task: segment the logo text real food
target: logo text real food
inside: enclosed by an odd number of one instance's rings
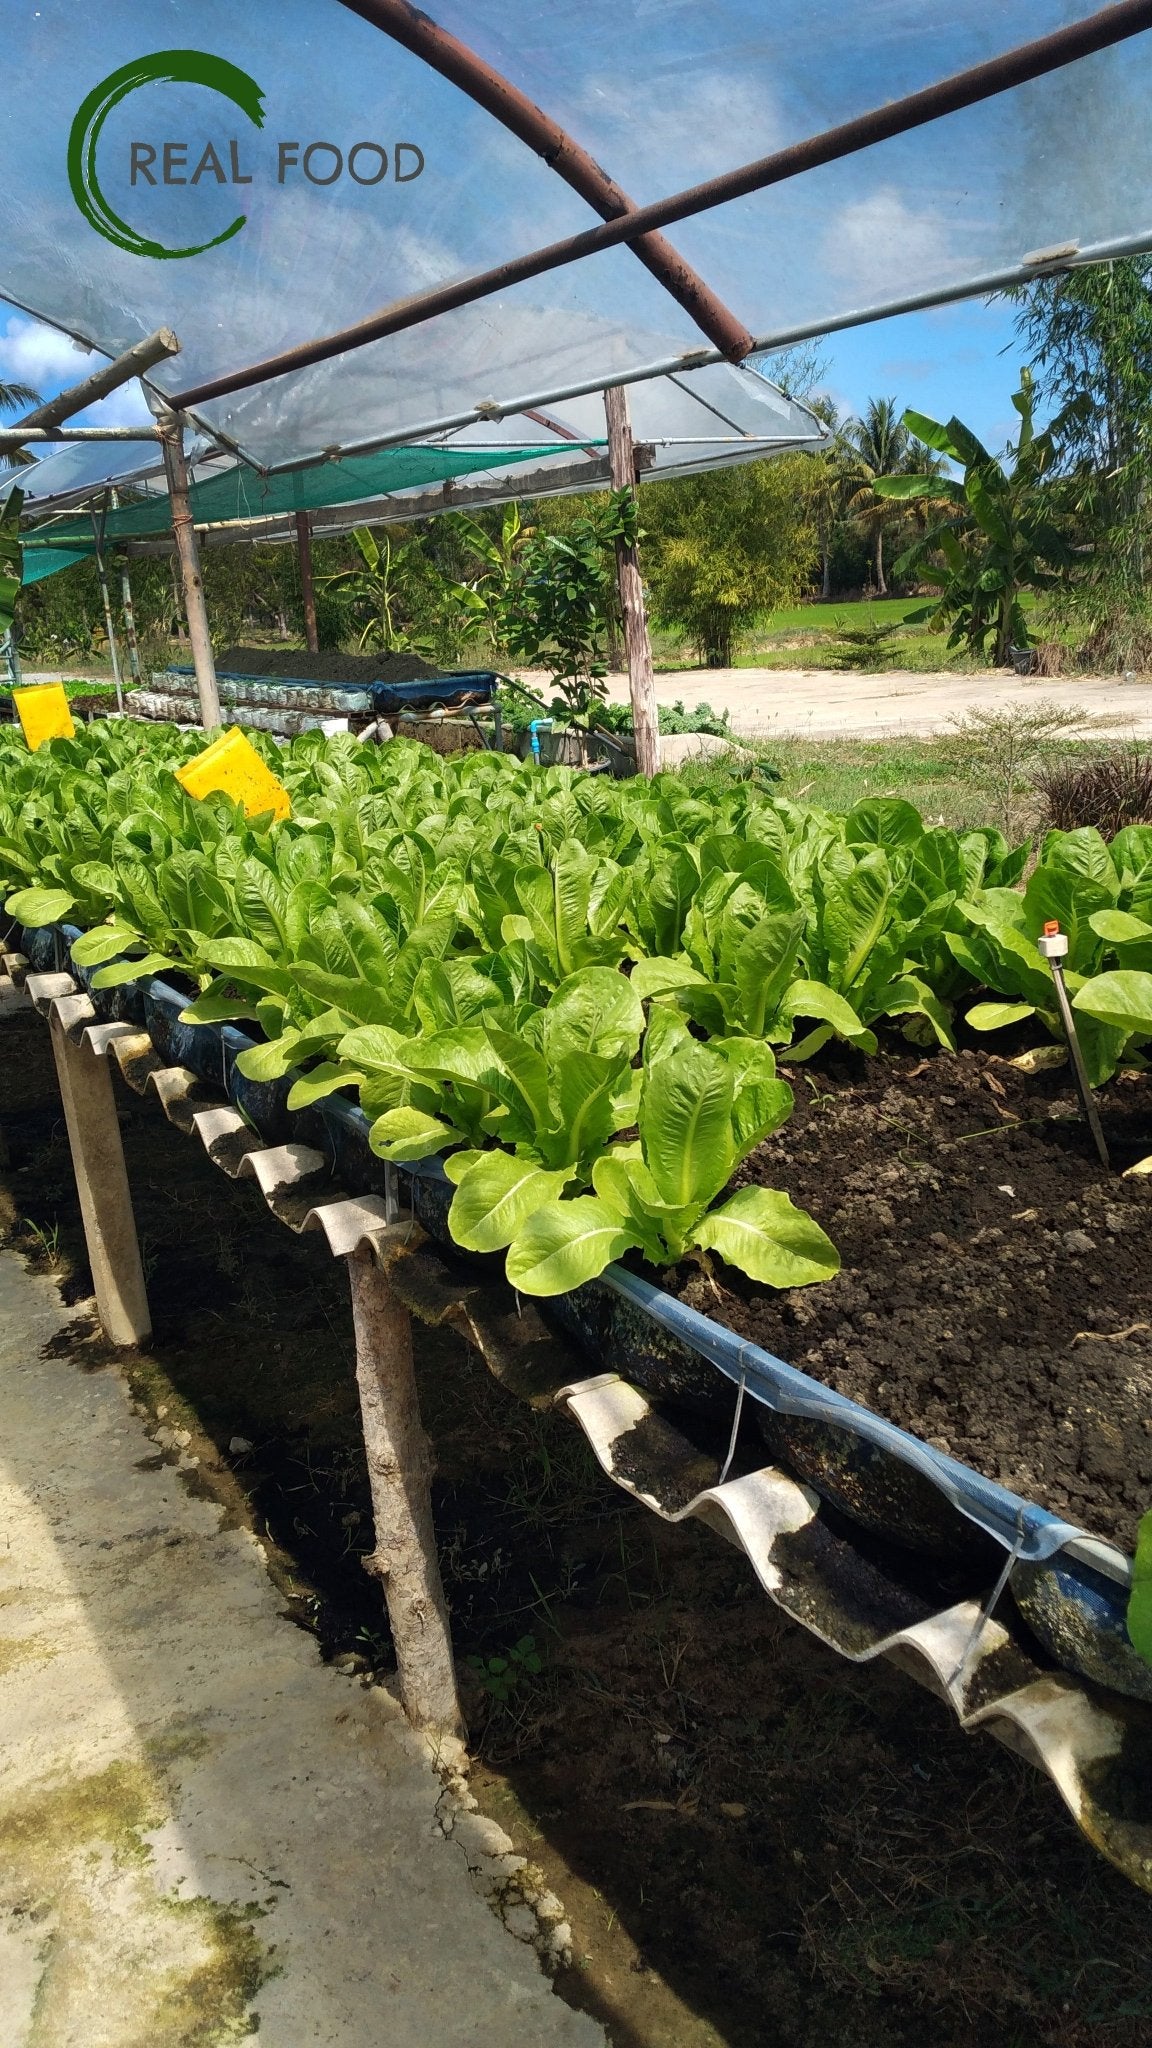
[[[201,254],[233,238],[247,223],[243,212],[207,241],[174,248],[136,229],[115,210],[101,186],[97,161],[101,133],[108,117],[130,94],[146,86],[176,82],[204,87],[231,102],[258,131],[264,128],[263,91],[249,75],[225,59],[197,51],[171,50],[154,53],[121,67],[89,92],[73,120],[68,149],[68,177],[76,204],[92,227],[110,242],[132,254],[157,259],[179,259]],[[129,187],[241,187],[253,184],[258,171],[273,172],[273,157],[260,155],[251,138],[193,142],[171,136],[129,140],[126,166]],[[412,183],[425,169],[424,153],[415,142],[397,141],[387,146],[373,140],[334,141],[289,139],[277,141],[273,177],[278,186],[301,180],[315,187],[330,187],[344,180],[359,186],[378,186],[390,177],[397,184]]]

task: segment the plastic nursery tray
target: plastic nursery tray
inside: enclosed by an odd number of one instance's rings
[[[702,1315],[632,1271],[614,1265],[598,1280],[538,1305],[544,1319],[572,1339],[599,1369],[616,1372],[647,1395],[679,1408],[730,1421],[742,1385],[772,1457],[790,1467],[850,1522],[938,1567],[963,1572],[987,1588],[1010,1558],[1009,1585],[1018,1610],[1046,1650],[1063,1669],[1132,1698],[1152,1702],[1152,1672],[1131,1647],[1125,1621],[1132,1562],[1117,1548],[1017,1495]],[[287,1111],[292,1076],[267,1086],[250,1083],[236,1069],[236,1057],[252,1040],[231,1026],[192,1026],[179,1022],[188,997],[155,979],[109,991],[89,991],[101,1019],[127,1018],[146,1027],[158,1056],[221,1088],[269,1145],[293,1135],[324,1153],[340,1183],[353,1192],[384,1193],[385,1167],[368,1146],[369,1124],[358,1107],[335,1095],[306,1112]],[[402,1196],[429,1238],[454,1252],[446,1220],[453,1190],[438,1160],[396,1169]],[[88,987],[92,977],[68,960],[74,927],[27,931],[23,947],[34,970],[69,969]]]

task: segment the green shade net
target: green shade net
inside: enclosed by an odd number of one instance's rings
[[[27,586],[70,567],[86,558],[84,550],[41,546],[29,548],[25,545],[22,585]]]
[[[269,519],[312,509],[379,497],[482,471],[500,470],[517,463],[556,457],[556,441],[514,449],[452,449],[429,446],[402,446],[265,476],[245,464],[190,486],[189,502],[197,527],[232,521]],[[105,543],[164,534],[171,529],[170,503],[167,495],[109,512],[104,525]],[[77,549],[76,558],[95,551],[90,519],[60,522],[25,536],[26,582],[52,570],[33,570],[32,563],[40,546],[55,554],[62,548]]]

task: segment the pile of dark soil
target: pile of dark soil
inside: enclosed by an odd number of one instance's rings
[[[841,1251],[842,1272],[827,1285],[775,1295],[718,1266],[720,1298],[698,1273],[684,1284],[683,1297],[770,1351],[1025,1496],[1129,1549],[1152,1494],[1152,1181],[1103,1172],[1079,1115],[1066,1068],[1031,1076],[982,1051],[924,1057],[902,1051],[867,1063],[843,1057],[820,1072],[792,1070],[796,1113],[747,1163],[737,1179],[783,1189],[819,1219]],[[1117,1168],[1152,1152],[1152,1082],[1127,1076],[1100,1092],[1100,1106]]]
[[[576,1961],[557,1989],[603,2018],[614,2048],[974,2048],[1145,2048],[1152,2036],[1152,1907],[1081,1839],[1048,1780],[986,1739],[962,1736],[947,1709],[889,1666],[851,1667],[778,1614],[742,1556],[698,1525],[665,1526],[605,1480],[573,1423],[518,1404],[450,1329],[417,1331],[417,1378],[437,1465],[433,1505],[455,1641],[466,1675],[478,1797],[552,1883],[572,1920]],[[274,1221],[249,1183],[230,1183],[161,1113],[117,1084],[125,1149],[157,1335],[125,1368],[144,1411],[190,1437],[201,1466],[183,1477],[262,1534],[291,1619],[314,1633],[322,1651],[386,1673],[392,1658],[378,1585],[360,1567],[372,1541],[345,1275],[313,1237],[296,1238]],[[116,1370],[95,1331],[75,1190],[45,1024],[27,1012],[0,1025],[0,1234],[56,1279],[78,1312],[74,1332],[90,1370]],[[484,1667],[530,1634],[544,1667],[501,1701],[484,1682]]]
[[[284,676],[320,683],[368,685],[375,682],[395,683],[435,676],[440,672],[434,665],[414,654],[349,655],[333,651],[314,653],[298,648],[261,648],[238,645],[226,649],[217,656],[218,672],[267,677]]]
[[[393,722],[396,737],[412,739],[426,745],[439,755],[447,757],[464,752],[478,751],[486,745],[484,733],[466,719],[440,720],[421,716],[417,714],[403,714]]]

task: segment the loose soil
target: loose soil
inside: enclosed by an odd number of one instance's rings
[[[987,1739],[962,1736],[945,1707],[888,1666],[850,1667],[781,1616],[758,1587],[745,1558],[698,1525],[665,1526],[608,1483],[572,1423],[519,1405],[452,1332],[417,1329],[418,1380],[436,1460],[435,1511],[455,1640],[466,1673],[479,1799],[545,1872],[573,1921],[576,1961],[557,1988],[603,2018],[618,2048],[941,2048],[1145,2048],[1152,2035],[1152,1907],[1080,1838],[1048,1780]],[[332,1655],[387,1673],[392,1657],[378,1589],[359,1565],[371,1542],[346,1280],[319,1244],[277,1225],[249,1183],[230,1183],[158,1108],[117,1085],[125,1147],[156,1326],[154,1343],[126,1365],[138,1401],[201,1461],[187,1478],[262,1531],[290,1614]],[[5,1022],[0,1037],[1,1227],[39,1266],[51,1268],[86,1328],[91,1370],[115,1370],[96,1333],[64,1126],[44,1023],[23,1013]],[[544,1667],[497,1699],[488,1663],[531,1634]],[[887,1191],[827,1187],[823,1211],[888,1200]],[[881,1085],[926,1105],[911,1059]],[[847,1073],[813,1078],[834,1103],[863,1084]],[[1074,1146],[1054,1129],[1056,1152],[1078,1162]],[[930,1159],[919,1131],[908,1157]]]
[[[681,1289],[684,1298],[784,1359],[1050,1510],[1131,1551],[1140,1517],[1152,1502],[1152,1180],[1103,1172],[1078,1111],[1067,1067],[1029,1076],[982,1050],[953,1055],[894,1053],[871,1062],[841,1058],[818,1073],[793,1070],[796,1113],[746,1164],[737,1181],[783,1188],[822,1223],[841,1252],[842,1270],[829,1284],[775,1295],[718,1266],[715,1287],[697,1273]],[[1099,1094],[1104,1124],[1117,1168],[1152,1152],[1152,1083],[1135,1075],[1117,1079]]]
[[[267,677],[286,676],[319,683],[368,685],[374,682],[398,682],[436,676],[439,672],[433,664],[414,654],[352,655],[332,651],[314,653],[296,648],[269,649],[237,645],[224,650],[217,658],[218,672]]]

